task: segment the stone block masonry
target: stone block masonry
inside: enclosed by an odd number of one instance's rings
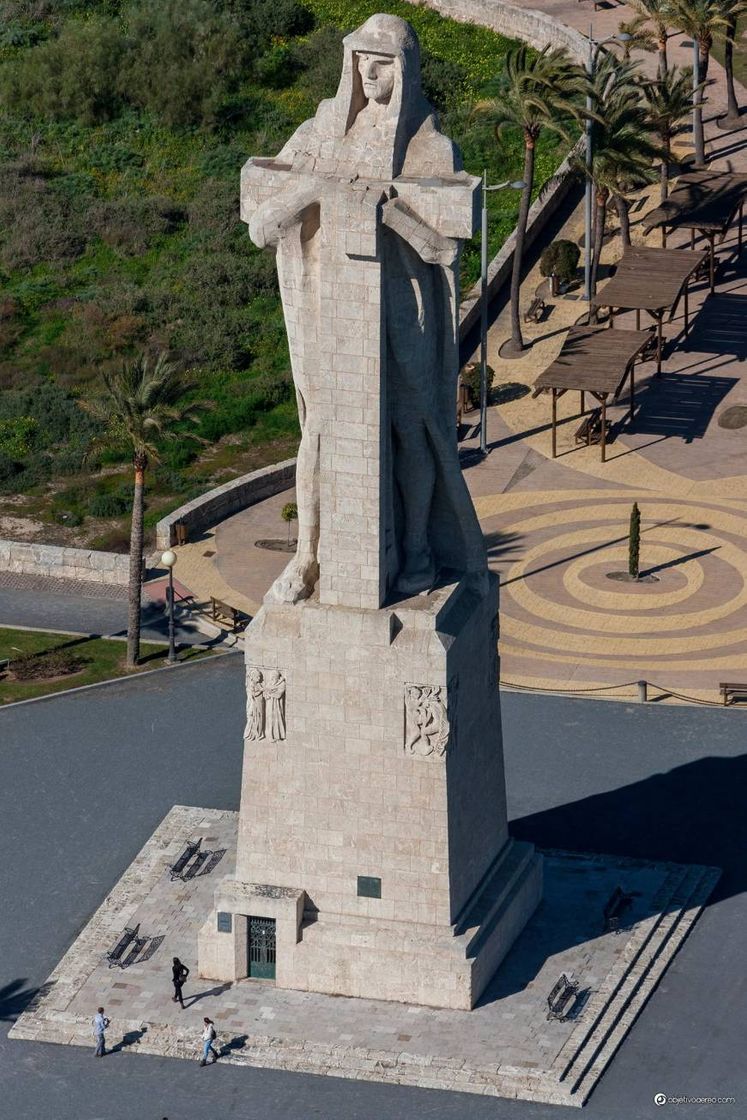
[[[84,582],[121,587],[127,585],[129,573],[129,557],[125,555],[35,543],[0,540],[0,571],[25,575]]]

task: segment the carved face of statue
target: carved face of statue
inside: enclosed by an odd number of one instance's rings
[[[380,104],[387,104],[391,97],[394,87],[395,78],[394,59],[390,56],[367,53],[359,53],[357,57],[358,68],[366,98]]]

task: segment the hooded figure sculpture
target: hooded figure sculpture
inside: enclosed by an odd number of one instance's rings
[[[381,355],[380,534],[386,590],[407,596],[431,589],[440,571],[483,578],[487,565],[481,531],[459,467],[455,431],[455,402],[458,365],[458,260],[463,238],[472,233],[478,181],[462,172],[458,150],[440,131],[435,114],[421,92],[418,42],[412,27],[397,17],[377,14],[345,38],[342,76],[336,97],[321,103],[314,118],[303,123],[274,160],[250,159],[242,171],[242,216],[256,245],[275,247],[302,433],[296,476],[299,533],[297,554],[273,586],[270,598],[293,603],[312,594],[319,570],[320,502],[320,469],[331,427],[330,400],[347,392],[344,376],[329,369],[324,350],[339,318],[356,322],[355,296],[370,280],[369,261],[379,268],[376,295],[380,307],[374,340],[359,328]],[[332,349],[352,356],[370,353],[361,345],[348,345],[356,333],[355,324]],[[346,437],[345,425],[338,422],[334,436]],[[337,272],[343,279],[329,300]],[[360,280],[349,271],[351,265],[360,269]],[[352,302],[346,316],[346,291]]]

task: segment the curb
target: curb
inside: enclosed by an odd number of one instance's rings
[[[180,669],[193,668],[218,658],[233,656],[240,651],[229,650],[224,652],[215,653],[210,658],[200,659],[194,662],[180,661],[175,664],[141,672],[130,676],[123,676],[76,687],[18,701],[14,701],[0,706],[0,718],[4,711],[21,706],[52,700],[57,698],[117,684],[132,680],[139,680],[160,673],[167,673]]]

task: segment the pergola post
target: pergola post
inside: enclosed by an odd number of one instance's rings
[[[663,312],[660,312],[655,315],[657,326],[657,376],[660,376],[661,372],[662,352],[662,326]]]
[[[684,293],[684,331],[686,338],[689,332],[689,296],[690,278],[689,276],[685,284]]]
[[[635,396],[635,360],[632,361],[630,368],[630,398],[629,421],[629,426],[632,427],[634,414]]]
[[[740,254],[742,250],[743,230],[743,202],[740,201],[739,209],[738,232],[738,247]]]
[[[710,248],[710,293],[711,295],[715,294],[715,235],[712,231],[707,234]]]
[[[552,457],[554,460],[557,456],[556,437],[557,411],[557,389],[553,387],[552,390]]]
[[[607,397],[605,393],[601,397],[601,459],[602,463],[606,462],[606,403]]]

